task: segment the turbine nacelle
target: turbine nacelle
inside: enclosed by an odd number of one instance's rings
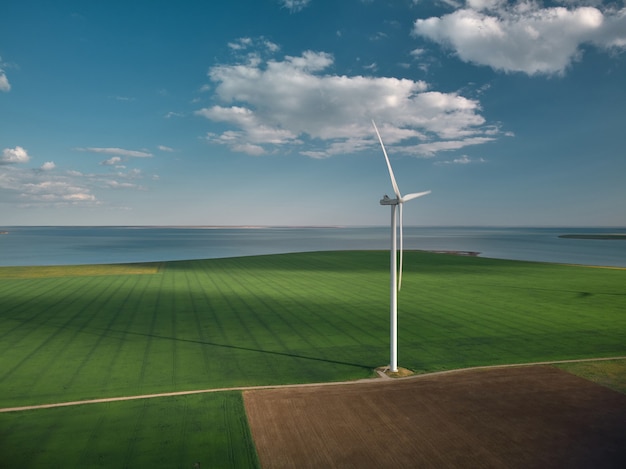
[[[410,200],[427,195],[431,193],[431,191],[423,191],[425,192],[407,194],[407,195],[400,198],[396,198],[392,199],[385,195],[380,201],[380,205],[396,205],[401,204]]]
[[[400,203],[401,203],[399,199],[396,198],[394,199],[389,198],[386,194],[380,201],[380,205],[396,205]]]

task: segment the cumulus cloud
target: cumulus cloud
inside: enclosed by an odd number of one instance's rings
[[[54,163],[48,161],[38,170],[31,170],[13,166],[6,166],[0,173],[0,191],[4,200],[8,200],[27,205],[48,205],[91,204],[98,203],[88,184],[83,180],[84,176],[80,173],[74,174],[69,173],[63,174],[58,174],[49,171]]]
[[[316,158],[358,151],[376,145],[370,121],[376,119],[388,145],[398,144],[396,150],[418,155],[430,156],[437,151],[477,144],[494,139],[492,126],[487,126],[482,116],[479,102],[454,93],[447,93],[431,90],[426,82],[390,77],[349,76],[330,73],[334,65],[333,55],[324,52],[306,51],[299,56],[286,56],[281,60],[263,59],[253,52],[237,63],[228,65],[216,65],[209,70],[209,77],[213,83],[214,95],[219,104],[197,110],[195,114],[231,127],[220,134],[209,133],[206,138],[212,142],[229,146],[233,150],[259,156],[277,150],[287,151],[294,149],[304,155]]]
[[[626,48],[626,8],[601,10],[593,6],[545,7],[539,2],[519,1],[512,3],[505,0],[467,0],[465,7],[443,16],[415,20],[413,34],[427,38],[445,47],[453,49],[461,60],[508,72],[522,72],[530,75],[541,74],[563,74],[571,63],[581,58],[583,45],[592,44],[603,49]]]
[[[6,163],[0,166],[0,198],[5,201],[10,201],[23,206],[48,206],[81,205],[87,206],[104,203],[96,197],[96,193],[106,194],[109,190],[143,190],[147,189],[140,183],[145,177],[139,169],[125,170],[124,166],[116,165],[114,169],[91,173],[86,173],[73,170],[59,171],[53,161],[48,161],[35,168],[21,165]],[[19,161],[24,163],[27,154],[20,146],[15,149],[7,149],[2,153],[3,161],[8,159],[12,163]],[[113,164],[117,161],[113,156]]]
[[[21,197],[30,201],[51,202],[92,202],[96,201],[96,197],[83,187],[75,185],[68,181],[60,180],[48,180],[39,182],[28,182],[22,185],[21,190]]]
[[[95,147],[89,147],[85,148],[75,148],[76,151],[80,151],[96,153],[112,155],[127,157],[144,158],[153,156],[153,154],[145,151],[129,150],[120,148],[110,147],[103,148]]]
[[[30,157],[25,149],[19,146],[14,147],[16,148],[8,148],[4,149],[0,158],[0,165],[14,164],[25,163],[29,161]]]

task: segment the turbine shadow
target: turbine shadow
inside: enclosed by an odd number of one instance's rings
[[[227,344],[222,344],[197,340],[163,336],[152,334],[111,329],[103,329],[104,331],[148,337],[173,341],[190,343],[230,349],[246,351],[295,358],[335,364],[361,368],[369,370],[373,370],[377,365],[367,365],[329,359],[295,354],[284,352],[258,349]]]

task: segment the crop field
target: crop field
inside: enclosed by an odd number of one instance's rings
[[[63,275],[63,268],[45,278],[4,279],[0,281],[0,394],[3,407],[73,400],[231,386],[331,381],[369,377],[373,368],[388,363],[388,255],[384,252],[346,252],[342,253],[313,253],[162,263],[159,270],[119,275]],[[399,364],[419,372],[481,365],[626,355],[626,271],[507,261],[410,252],[399,302]]]
[[[252,432],[262,466],[266,469],[372,467],[415,468],[581,468],[623,468],[626,464],[626,396],[550,366],[543,365],[467,370],[450,373],[419,376],[406,380],[380,380],[358,385],[324,386],[245,391],[244,399]]]
[[[74,266],[39,269],[0,268],[0,408],[110,397],[240,386],[349,380],[373,376],[373,368],[388,363],[388,304],[389,290],[388,252],[350,252],[308,253],[117,266]],[[418,373],[473,366],[626,355],[626,271],[498,260],[418,252],[406,252],[404,284],[399,298],[399,364]],[[53,433],[67,423],[67,432],[92,432],[103,440],[119,437],[135,448],[117,456],[133,463],[149,445],[153,458],[168,458],[170,453],[193,455],[185,449],[169,447],[155,439],[141,440],[119,431],[119,427],[141,426],[143,401],[0,414],[0,455],[21,447],[20,455],[30,454],[37,449],[15,439],[33,432],[42,450],[76,455],[77,448],[61,449]],[[203,398],[189,397],[155,399],[166,407]],[[96,417],[108,409],[116,409],[119,426]],[[228,415],[245,422],[245,413],[241,409]],[[163,411],[163,420],[181,418],[170,411]],[[184,446],[188,424],[175,444]],[[28,460],[19,459],[21,466],[30,467]],[[93,416],[81,420],[84,411]],[[148,418],[146,428],[154,426]]]
[[[559,364],[556,366],[570,373],[574,374],[622,393],[626,394],[626,360],[611,360],[592,362],[583,362]]]
[[[202,467],[230,467],[237,468],[258,467],[256,452],[251,439],[240,392],[225,392],[180,397],[147,399],[91,405],[0,414],[0,468],[28,467],[65,468],[122,468],[126,467],[191,468],[195,462],[200,462]]]

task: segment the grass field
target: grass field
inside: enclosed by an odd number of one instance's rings
[[[240,392],[227,392],[168,398],[161,398],[2,414],[0,418],[0,467],[89,468],[93,467],[112,468],[192,468],[195,462],[200,462],[202,467],[230,467],[237,468],[258,467],[258,461],[251,438]]]
[[[371,376],[372,369],[388,362],[388,255],[384,252],[348,252],[340,253],[311,253],[162,263],[159,269],[145,268],[111,276],[111,266],[58,268],[49,277],[0,280],[0,403],[3,407],[83,399],[232,386],[344,380]],[[399,304],[399,365],[419,372],[479,365],[626,355],[626,271],[532,263],[410,252]]]
[[[84,266],[37,269],[0,268],[0,407],[163,392],[248,385],[334,381],[372,376],[375,367],[388,363],[388,252],[309,253],[120,266]],[[405,253],[405,276],[399,302],[399,365],[420,372],[483,365],[626,355],[626,271],[510,261],[417,252]],[[146,425],[152,429],[151,419],[135,424],[144,402],[123,403],[0,415],[0,455],[12,448],[24,448],[23,455],[35,450],[24,443],[13,446],[16,438],[33,433],[41,450],[64,453],[52,434],[68,422],[67,433],[83,427],[101,439],[116,438],[121,426]],[[123,432],[118,436],[134,448],[116,456],[127,461],[144,461],[142,442]],[[171,453],[193,455],[183,448],[171,449],[150,438],[145,443],[154,452],[150,457],[167,459]],[[118,425],[100,425],[99,409],[120,409]],[[181,398],[159,399],[164,407],[179,408]],[[185,427],[175,445],[184,445],[189,427]],[[93,417],[80,423],[86,407]],[[76,448],[66,448],[66,453],[76,458]],[[179,419],[173,410],[162,413]],[[233,410],[234,419],[246,418]]]

